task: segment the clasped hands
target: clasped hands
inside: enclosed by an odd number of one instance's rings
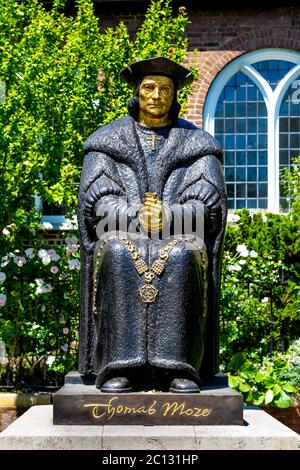
[[[140,223],[146,232],[157,233],[161,231],[166,221],[166,211],[165,207],[161,201],[157,198],[157,194],[148,192],[149,193],[145,193],[145,198],[141,207],[139,211],[139,219]]]

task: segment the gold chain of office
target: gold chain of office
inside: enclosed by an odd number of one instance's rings
[[[93,313],[96,313],[96,300],[98,273],[100,265],[101,250],[107,242],[115,239],[121,241],[127,249],[130,256],[134,263],[134,266],[138,274],[143,277],[143,283],[139,289],[140,299],[145,303],[155,303],[159,290],[152,284],[155,278],[161,276],[165,269],[166,263],[174,246],[183,241],[192,243],[194,240],[183,238],[179,238],[173,239],[164,246],[160,252],[158,259],[156,259],[150,268],[142,257],[141,253],[131,240],[115,236],[111,236],[104,241],[99,248],[97,253],[93,278],[93,301],[92,303]]]

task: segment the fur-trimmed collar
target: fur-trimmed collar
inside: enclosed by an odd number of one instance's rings
[[[161,193],[168,177],[175,167],[207,155],[214,155],[220,159],[222,155],[222,151],[218,142],[207,132],[182,119],[178,119],[171,129],[165,144],[159,155],[159,172],[157,179],[160,188],[159,193]],[[91,152],[98,152],[106,154],[115,160],[129,165],[133,170],[139,174],[143,188],[148,187],[146,164],[136,131],[135,122],[132,117],[126,116],[96,130],[87,140],[84,145],[85,153]]]

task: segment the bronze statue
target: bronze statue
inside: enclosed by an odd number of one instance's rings
[[[211,376],[218,372],[218,310],[222,245],[226,219],[226,194],[220,160],[222,153],[218,142],[206,132],[178,117],[180,107],[177,101],[177,91],[192,82],[192,74],[188,69],[166,58],[156,57],[131,64],[121,72],[121,77],[134,87],[135,93],[128,105],[129,115],[97,130],[85,142],[85,157],[81,179],[78,217],[81,237],[82,273],[80,339],[80,373],[84,375],[96,375],[96,386],[104,392],[120,393],[154,388],[180,393],[199,392],[200,376]]]

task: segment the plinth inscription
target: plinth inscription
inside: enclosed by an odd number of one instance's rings
[[[158,403],[158,400],[153,400],[149,405],[135,406],[128,406],[124,404],[119,396],[114,396],[106,403],[89,403],[84,405],[85,408],[90,408],[93,418],[98,419],[102,419],[109,421],[116,415],[122,416],[129,415],[141,415],[152,416],[156,414],[163,417],[180,415],[191,416],[197,418],[210,416],[213,408],[188,407],[185,401],[178,401],[168,400],[164,403]]]
[[[54,424],[109,425],[243,425],[242,396],[233,390],[226,387],[209,389],[193,394],[178,394],[161,392],[113,394],[101,393],[93,386],[65,385],[54,395]]]

